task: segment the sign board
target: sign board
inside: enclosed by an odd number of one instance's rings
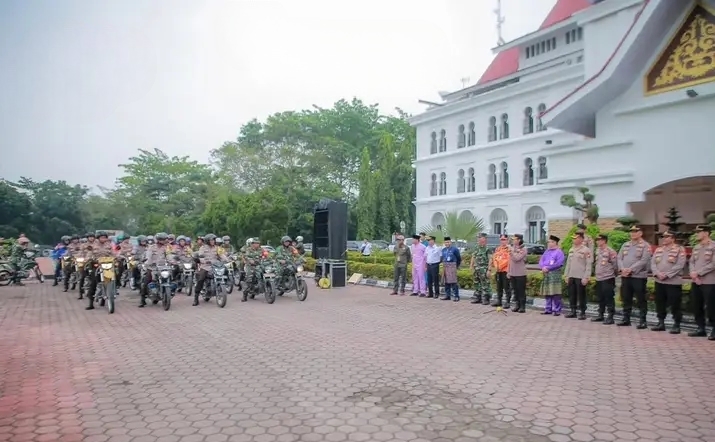
[[[362,279],[363,274],[355,273],[349,278],[348,283],[354,284],[358,284]]]

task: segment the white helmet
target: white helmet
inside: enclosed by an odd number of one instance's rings
[[[297,242],[303,242],[303,237],[301,236],[297,236],[296,239]]]
[[[250,246],[253,241],[253,238],[248,238],[246,241],[246,245],[249,246]]]

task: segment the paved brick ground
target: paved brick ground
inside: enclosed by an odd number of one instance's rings
[[[311,294],[306,303],[281,298],[272,306],[256,300],[242,305],[234,295],[225,310],[208,303],[192,309],[188,298],[180,296],[169,313],[156,307],[137,309],[134,298],[121,300],[114,316],[101,309],[86,313],[84,303],[47,285],[30,284],[25,288],[0,288],[0,441],[170,442],[409,441],[527,441],[534,442],[605,441],[680,442],[715,441],[715,343],[705,340],[605,326],[530,313],[484,316],[485,307],[388,295],[383,289],[360,287]]]

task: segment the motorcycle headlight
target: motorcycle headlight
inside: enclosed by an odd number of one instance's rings
[[[102,263],[101,266],[101,268],[105,270],[109,270],[113,268],[114,267],[112,263]]]
[[[187,270],[193,269],[192,268],[192,264],[190,263],[183,263],[184,268]]]
[[[76,261],[77,263],[81,263],[80,264],[85,262],[85,259],[83,258],[77,258]]]
[[[303,266],[298,266],[297,268],[297,272],[303,272],[304,269]]]
[[[165,279],[168,279],[170,275],[170,272],[165,270],[164,270],[160,272],[161,277]]]
[[[225,272],[225,268],[216,268],[214,271],[216,275],[223,276]]]

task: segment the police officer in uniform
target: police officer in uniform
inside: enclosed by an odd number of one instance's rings
[[[598,317],[592,319],[593,322],[603,322],[604,325],[610,325],[614,324],[615,299],[615,281],[617,276],[618,266],[618,254],[611,248],[607,245],[608,235],[601,234],[597,236],[596,243],[597,247],[594,253],[595,266],[596,291],[599,301]],[[607,311],[607,317],[603,317]]]
[[[89,304],[85,310],[94,310],[94,299],[98,281],[97,270],[94,266],[94,264],[98,258],[105,257],[115,257],[114,253],[112,249],[111,243],[107,232],[101,231],[97,233],[98,241],[93,241],[91,245],[87,246],[87,252],[90,258],[86,264],[87,268],[86,271],[87,275],[90,279],[90,285],[88,295],[87,293]]]
[[[144,263],[146,270],[140,289],[140,302],[139,307],[142,308],[146,306],[146,300],[148,293],[148,286],[151,281],[152,274],[151,269],[160,263],[163,263],[172,260],[172,254],[168,249],[168,235],[163,232],[155,234],[155,243],[150,245],[146,251],[145,256],[145,263]]]
[[[651,260],[651,245],[642,239],[642,231],[640,227],[635,225],[630,228],[631,240],[622,245],[618,255],[618,266],[621,277],[621,284],[620,293],[623,304],[623,319],[616,325],[621,326],[630,326],[634,296],[639,310],[640,318],[636,329],[647,329],[647,310],[646,287],[649,267]]]
[[[650,330],[657,331],[666,331],[665,320],[667,313],[667,309],[669,306],[675,323],[669,333],[679,335],[682,316],[682,273],[686,263],[686,253],[684,248],[675,242],[675,232],[665,230],[662,234],[662,245],[657,248],[651,259],[651,267],[655,282],[655,300],[658,324]]]
[[[66,256],[70,257],[73,260],[77,258],[82,256],[82,243],[81,245],[79,235],[75,234],[71,236],[70,243],[68,247]],[[67,292],[69,289],[69,283],[70,277],[73,271],[73,264],[70,260],[70,264],[64,267],[63,292]]]
[[[193,306],[198,306],[200,293],[203,289],[206,279],[213,263],[220,260],[226,262],[228,259],[221,249],[216,243],[216,235],[212,234],[209,234],[204,237],[205,244],[197,251],[199,262],[199,269],[196,275],[196,285],[194,293],[194,297]]]
[[[711,230],[710,225],[701,225],[696,227],[696,234],[699,242],[693,249],[690,260],[691,293],[694,303],[694,313],[697,329],[687,335],[693,337],[706,337],[706,316],[712,327],[708,339],[715,342],[715,242],[710,238]]]
[[[586,320],[585,312],[587,307],[586,288],[590,280],[593,258],[593,252],[585,243],[585,234],[579,231],[573,235],[573,245],[568,255],[564,273],[567,280],[567,287],[569,296],[570,312],[564,318],[574,318],[578,317],[579,320]],[[577,303],[579,311],[577,316]]]

